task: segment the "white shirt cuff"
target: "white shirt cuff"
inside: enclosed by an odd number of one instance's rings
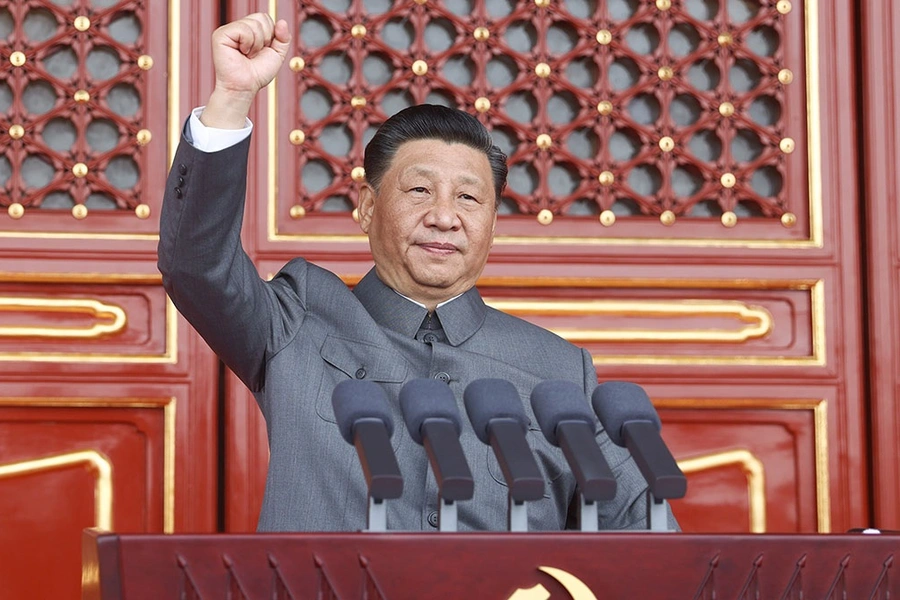
[[[252,122],[247,118],[243,129],[223,129],[208,127],[201,122],[199,117],[205,107],[199,107],[192,110],[188,123],[193,146],[199,150],[209,153],[220,151],[235,145],[248,137],[252,130]]]

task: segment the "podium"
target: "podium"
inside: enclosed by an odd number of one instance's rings
[[[526,600],[701,599],[884,599],[900,597],[900,578],[894,569],[894,555],[900,555],[900,535],[714,535],[630,532],[590,533],[338,533],[173,535],[117,534],[88,529],[83,534],[83,600],[198,599],[269,600],[307,599],[374,600],[421,599]]]

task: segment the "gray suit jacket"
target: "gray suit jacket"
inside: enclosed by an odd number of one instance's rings
[[[356,530],[365,527],[366,486],[355,450],[340,437],[330,402],[334,385],[348,378],[365,378],[381,384],[390,398],[396,429],[392,440],[405,481],[402,499],[388,502],[388,528],[414,530],[431,528],[428,517],[437,510],[437,489],[423,448],[414,443],[404,429],[397,396],[403,384],[413,378],[434,377],[447,380],[462,409],[462,392],[471,381],[487,377],[507,379],[516,386],[531,422],[528,437],[548,482],[544,499],[529,504],[529,528],[549,531],[571,525],[575,482],[560,450],[550,445],[540,433],[528,402],[532,388],[543,379],[566,379],[581,385],[588,396],[597,383],[590,355],[547,331],[486,306],[475,288],[437,310],[442,330],[424,333],[420,328],[427,311],[385,287],[372,270],[351,292],[337,276],[300,258],[290,261],[270,283],[262,280],[240,244],[249,140],[220,152],[203,153],[182,140],[166,185],[159,248],[159,266],[166,290],[182,314],[255,395],[266,421],[271,455],[259,529],[265,531],[318,530]],[[492,452],[465,423],[461,441],[475,479],[475,498],[458,506],[461,529],[502,530],[506,528],[507,488]],[[601,507],[601,529],[644,528],[646,485],[626,450],[615,447],[602,431],[597,437],[618,479],[617,499]]]

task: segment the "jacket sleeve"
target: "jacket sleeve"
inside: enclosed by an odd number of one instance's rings
[[[258,391],[264,386],[264,368],[267,355],[280,347],[290,323],[302,319],[305,302],[303,290],[282,285],[272,287],[260,278],[254,265],[242,247],[240,239],[246,189],[249,138],[219,152],[206,153],[196,149],[183,137],[176,153],[166,184],[161,214],[158,267],[163,277],[163,285],[176,307],[216,353],[252,391]]]

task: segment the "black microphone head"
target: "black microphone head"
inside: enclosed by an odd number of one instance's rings
[[[464,392],[464,403],[468,417],[479,440],[486,444],[490,444],[490,437],[489,424],[491,420],[502,418],[511,419],[522,425],[523,431],[527,429],[528,421],[521,399],[514,385],[506,380],[498,379],[480,379],[472,382],[467,386]]]
[[[384,423],[390,437],[393,433],[393,421],[387,395],[379,385],[370,381],[352,379],[343,381],[336,385],[332,394],[332,404],[337,424],[343,438],[350,444],[354,443],[353,429],[356,422],[361,419],[377,419]]]
[[[449,420],[453,425],[458,436],[461,431],[460,413],[454,396],[448,384],[439,380],[422,378],[409,381],[402,388],[399,395],[400,407],[408,430],[412,439],[418,444],[423,444],[421,427],[425,420],[436,418]]]
[[[596,423],[582,388],[578,385],[570,381],[558,380],[549,380],[539,383],[533,390],[531,396],[531,405],[536,419],[546,439],[554,446],[559,446],[560,441],[557,436],[557,427],[561,421],[577,421],[586,423],[591,427],[592,431],[596,431]]]
[[[611,381],[600,384],[594,391],[592,395],[592,406],[607,434],[616,445],[625,447],[625,440],[623,434],[623,426],[628,422],[639,421],[648,422],[654,425],[658,432],[661,428],[661,421],[646,392],[641,386],[629,382]]]

